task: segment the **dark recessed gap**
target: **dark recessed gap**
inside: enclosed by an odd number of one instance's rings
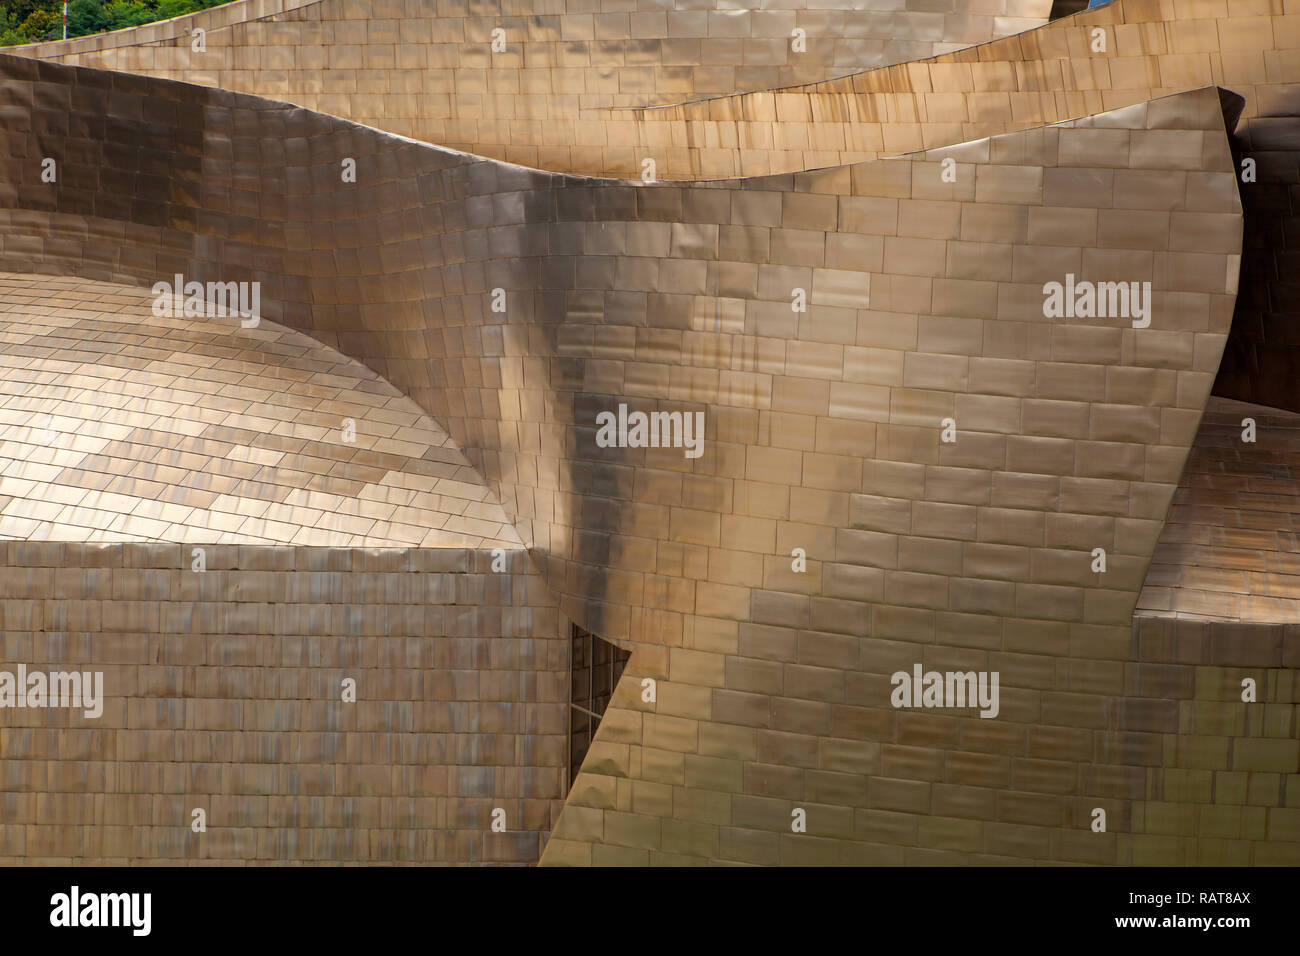
[[[571,635],[570,733],[569,738],[570,771],[569,780],[571,786],[585,757],[600,721],[607,707],[613,692],[630,656],[630,652],[598,637],[574,624]]]
[[[1087,8],[1089,4],[1089,0],[1054,0],[1054,2],[1049,16],[1051,20],[1055,20],[1065,16],[1071,15]]]

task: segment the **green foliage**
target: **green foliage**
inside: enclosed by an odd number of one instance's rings
[[[53,38],[57,35],[61,36],[61,13],[55,13],[49,10],[37,9],[32,12],[23,22],[20,29],[28,36],[37,39],[46,39]]]
[[[109,28],[109,21],[103,10],[102,0],[73,0],[69,3],[68,12],[68,36],[81,36],[102,31]]]
[[[67,8],[68,37],[82,36],[108,30],[118,30],[184,15],[218,5],[228,0],[71,0]],[[62,34],[62,0],[0,0],[0,47],[60,38]]]
[[[197,11],[217,4],[211,3],[201,3],[196,0],[157,0],[155,20],[165,20]]]
[[[152,10],[146,5],[145,0],[112,0],[104,6],[104,12],[108,19],[110,31],[141,25],[154,19]]]

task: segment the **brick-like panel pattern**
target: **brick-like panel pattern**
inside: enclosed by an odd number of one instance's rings
[[[13,52],[59,62],[152,75],[272,97],[414,138],[530,166],[590,174],[639,175],[644,154],[635,121],[608,108],[679,102],[691,98],[811,82],[967,47],[1046,23],[1052,0],[828,0],[814,4],[793,0],[748,4],[698,0],[357,0],[269,3],[249,1],[119,33],[13,48]],[[492,30],[504,30],[505,51],[492,52]],[[205,30],[203,53],[193,51],[195,27]],[[794,49],[795,30],[803,31],[801,52]]]
[[[1134,622],[1135,657],[1130,676],[1149,694],[1166,698],[1148,705],[1160,711],[1161,732],[1149,740],[1146,777],[1133,776],[1132,824],[1135,834],[1125,842],[1131,851],[1126,861],[1139,865],[1296,865],[1300,859],[1300,628],[1293,623],[1270,625],[1139,617]],[[1243,703],[1244,681],[1255,682],[1256,703]]]
[[[0,538],[84,542],[156,541],[325,547],[519,548],[507,516],[443,429],[376,373],[300,333],[264,323],[245,329],[238,317],[155,316],[150,291],[78,278],[0,274]]]
[[[1286,0],[1114,0],[1105,5],[978,46],[796,87],[740,92],[661,108],[631,110],[643,131],[636,143],[654,149],[659,167],[683,178],[746,175],[791,171],[892,155],[1075,118],[1217,83],[1245,97],[1246,126],[1276,129],[1296,114],[1294,85],[1300,81],[1300,10]]]
[[[913,11],[653,11],[632,5],[619,13],[531,9],[522,56],[484,58],[477,43],[491,28],[481,8],[437,7],[438,43],[424,49],[426,8],[363,9],[327,1],[283,11],[268,2],[239,4],[132,31],[18,49],[25,55],[189,80],[278,97],[389,130],[531,166],[599,175],[640,175],[644,159],[653,159],[661,180],[763,175],[846,164],[1066,120],[1216,83],[1246,98],[1236,152],[1256,162],[1255,181],[1242,193],[1248,227],[1237,314],[1214,393],[1300,411],[1300,355],[1295,346],[1300,297],[1292,238],[1300,210],[1300,9],[1285,0],[1120,0],[1047,24],[1041,21],[1063,5],[924,3]],[[769,34],[791,17],[808,31],[809,52],[790,66],[791,52]],[[186,47],[196,23],[213,32],[215,46],[200,66]],[[753,66],[783,49],[786,66]],[[398,34],[389,15],[416,18]],[[418,68],[426,71],[415,92],[407,89]],[[464,38],[460,46],[440,40],[445,34]]]
[[[641,187],[537,173],[423,147],[302,111],[194,87],[0,59],[20,97],[30,86],[30,125],[7,134],[10,209],[1,265],[152,281],[155,274],[264,279],[268,317],[307,330],[372,366],[437,417],[495,488],[571,618],[635,650],[630,669],[564,808],[547,862],[813,862],[1126,861],[1131,807],[1168,723],[1165,686],[1133,684],[1132,610],[1206,400],[1231,318],[1242,222],[1219,92],[1192,92],[1058,127],[1011,134],[924,155],[752,181]],[[889,707],[889,674],[919,662],[932,669],[997,669],[1003,677],[1000,718]],[[595,415],[624,401],[638,408],[705,412],[707,445],[695,461],[675,449],[617,450],[595,447]],[[1151,281],[1154,291],[1149,330],[1120,319],[1046,320],[1042,286],[1070,274],[1088,281]],[[62,149],[71,101],[101,108],[71,125],[84,169],[70,190],[50,190],[27,172],[46,151]],[[136,204],[113,205],[107,183],[125,184],[164,149],[179,174]],[[101,114],[116,135],[102,154],[86,131]],[[1109,809],[1109,833],[1092,834],[1087,818],[1098,804]],[[340,160],[358,158],[358,183],[339,183]],[[659,679],[655,705],[640,704],[641,677]],[[808,833],[790,833],[791,807],[808,809]],[[1106,576],[1088,570],[1093,547],[1110,552]],[[956,419],[957,443],[940,442],[943,418]],[[792,549],[807,550],[807,573],[791,572]],[[791,310],[793,289],[807,290],[808,312]],[[491,311],[492,289],[506,290],[506,312]],[[955,160],[956,182],[944,181],[942,159]],[[84,239],[115,235],[112,252]]]
[[[1238,168],[1245,159],[1255,164],[1241,192],[1247,227],[1237,311],[1214,393],[1242,400],[1300,411],[1300,359],[1296,329],[1300,321],[1300,257],[1294,241],[1300,216],[1300,8],[1290,0],[1116,0],[1103,6],[973,48],[800,87],[746,92],[660,109],[630,111],[638,146],[667,177],[757,175],[858,161],[1061,121],[1215,83],[1244,96],[1243,120],[1234,142]]]
[[[0,862],[189,864],[206,862],[535,863],[564,796],[567,777],[568,640],[554,601],[522,552],[512,552],[504,573],[490,571],[491,552],[444,549],[371,550],[209,545],[206,572],[192,572],[189,545],[7,543],[0,545],[0,669],[102,671],[105,704],[98,720],[64,709],[0,708]],[[495,807],[506,810],[506,832],[489,830]],[[342,702],[343,678],[356,680],[356,703]],[[206,833],[190,829],[195,807],[206,811]]]

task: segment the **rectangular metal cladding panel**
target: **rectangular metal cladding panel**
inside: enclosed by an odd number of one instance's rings
[[[567,790],[567,626],[521,550],[509,554],[504,572],[491,572],[492,553],[460,549],[347,549],[206,545],[206,571],[193,571],[189,545],[7,542],[0,545],[0,672],[101,674],[94,714],[83,708],[0,708],[0,862],[30,864],[535,863]],[[493,811],[500,809],[505,829],[493,831]]]

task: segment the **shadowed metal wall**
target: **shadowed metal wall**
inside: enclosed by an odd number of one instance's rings
[[[490,572],[491,553],[451,549],[342,549],[208,545],[209,568],[202,576],[192,571],[189,546],[7,541],[0,546],[0,644],[6,669],[98,671],[104,673],[104,714],[89,720],[79,711],[7,708],[0,713],[0,863],[175,865],[179,863],[535,863],[564,795],[566,642],[552,600],[520,551],[512,553],[507,574]],[[507,831],[491,832],[491,814],[498,807],[506,811]],[[341,701],[342,679],[356,680],[356,703]],[[195,808],[204,811],[204,832],[191,830]]]

